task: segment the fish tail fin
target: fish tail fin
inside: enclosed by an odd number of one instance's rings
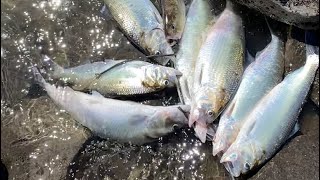
[[[42,57],[42,61],[47,70],[49,70],[49,72],[51,72],[53,76],[56,76],[63,73],[64,72],[64,68],[62,67],[56,63],[49,57],[47,55],[43,55]]]
[[[227,0],[226,3],[226,9],[228,9],[232,11],[235,10],[235,5],[232,1],[231,3],[231,0]]]
[[[280,38],[280,33],[279,32],[275,32],[271,26],[269,22],[271,20],[267,20],[269,19],[265,16],[264,16],[266,23],[271,35],[273,41],[274,40],[280,40],[279,36]]]
[[[305,33],[306,51],[306,66],[309,67],[317,69],[319,65],[319,46],[316,46],[318,45],[313,43],[314,39],[316,39],[316,34],[313,33],[309,31],[306,31]]]
[[[306,53],[307,57],[314,54],[319,55],[319,43],[318,41],[319,39],[315,33],[310,31],[306,31],[305,34],[306,49]]]
[[[308,66],[306,67],[311,68],[318,69],[319,65],[319,55],[315,54],[316,53],[310,54],[307,53],[307,58],[305,66]],[[308,50],[308,46],[312,46],[310,45],[306,45],[307,52],[310,51],[312,50]]]
[[[44,88],[46,83],[45,79],[43,77],[39,71],[37,67],[33,66],[32,65],[31,70],[32,72],[34,77],[35,83],[40,85],[40,86]]]

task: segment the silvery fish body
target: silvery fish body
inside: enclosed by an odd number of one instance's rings
[[[104,0],[107,10],[112,17],[117,23],[120,28],[129,39],[133,43],[146,55],[162,55],[173,54],[173,51],[170,45],[167,41],[165,35],[164,26],[162,18],[153,3],[149,0]],[[161,64],[164,65],[173,57],[163,57],[155,59]]]
[[[92,91],[96,91],[106,96],[115,96],[136,95],[156,92],[164,89],[174,87],[177,82],[177,76],[181,75],[180,72],[172,68],[152,64],[144,61],[132,60],[127,61],[123,60],[108,60],[104,62],[96,62],[82,65],[75,67],[64,69],[48,58],[44,61],[51,69],[49,73],[53,79],[60,80],[71,85],[73,89],[81,91],[89,90]]]
[[[206,141],[207,125],[213,122],[218,116],[235,93],[239,85],[243,73],[244,51],[244,32],[241,18],[232,10],[232,6],[228,0],[227,2],[227,6],[210,30],[204,43],[202,44],[196,64],[194,75],[193,86],[194,92],[192,96],[192,101],[189,122],[189,127],[196,123],[194,128],[197,135],[202,142]]]
[[[242,78],[241,83],[237,91],[235,96],[230,103],[226,109],[223,113],[219,121],[219,125],[213,143],[213,155],[217,155],[220,151],[225,152],[232,143],[236,138],[242,126],[246,119],[246,117],[254,108],[258,102],[265,95],[274,87],[281,82],[283,76],[284,70],[284,45],[283,41],[273,34],[271,34],[272,38],[271,42],[269,43],[256,59],[256,60],[249,65],[245,71]]]
[[[129,101],[122,101],[113,99],[105,98],[99,94],[93,93],[92,95],[73,90],[69,87],[57,87],[46,82],[39,73],[36,68],[32,68],[36,81],[42,86],[53,101],[64,109],[76,120],[84,126],[90,129],[95,134],[103,138],[109,138],[124,142],[130,142],[134,144],[141,144],[153,141],[160,137],[174,131],[174,127],[181,127],[187,124],[188,121],[185,113],[189,113],[190,107],[186,105],[176,106],[151,106]]]
[[[166,35],[167,39],[175,40],[179,40],[181,37],[184,30],[186,19],[186,7],[184,1],[185,0],[161,0],[161,4],[163,17],[165,23],[165,27]]]
[[[302,106],[308,93],[319,65],[319,56],[315,54],[308,55],[306,63],[304,66],[286,76],[282,82],[276,86],[257,104],[244,123],[236,139],[223,155],[220,162],[225,164],[229,167],[228,170],[233,176],[238,177],[241,173],[244,174],[255,167],[260,165],[273,156],[276,151],[280,148],[295,131],[295,126],[298,120],[298,116],[302,108]]]
[[[206,0],[193,0],[189,8],[185,28],[179,46],[179,50],[177,56],[176,69],[180,71],[183,75],[179,78],[179,82],[184,103],[187,104],[191,104],[191,97],[190,95],[193,89],[193,84],[194,70],[199,51],[202,44],[207,34],[207,30],[211,23],[213,15],[210,11],[211,9],[211,4]]]

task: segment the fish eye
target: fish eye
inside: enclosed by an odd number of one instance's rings
[[[174,124],[172,127],[172,130],[175,131],[179,129],[179,128],[178,124]]]
[[[175,30],[175,26],[173,25],[170,27],[174,30]]]
[[[164,80],[164,85],[167,86],[169,85],[169,81],[168,80]]]
[[[157,52],[154,54],[159,55],[162,53],[160,51],[155,51]]]
[[[250,165],[247,161],[244,165],[244,167],[246,170],[250,170]]]
[[[210,109],[207,113],[211,118],[214,114],[215,113],[211,110]]]

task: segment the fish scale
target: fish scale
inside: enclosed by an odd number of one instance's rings
[[[205,142],[209,124],[213,122],[219,115],[235,93],[240,83],[243,71],[244,51],[244,32],[242,24],[242,20],[234,10],[233,5],[228,0],[226,8],[210,29],[205,41],[201,47],[194,72],[194,92],[192,96],[191,111],[189,121],[189,126],[195,125],[195,131],[197,135],[202,142]]]
[[[245,173],[257,166],[263,163],[274,155],[274,154],[287,140],[291,136],[298,130],[294,128],[298,121],[298,117],[315,75],[319,65],[319,56],[315,54],[307,56],[306,64],[302,67],[286,76],[282,82],[276,86],[266,95],[258,103],[247,117],[236,139],[223,155],[220,162],[232,165],[229,171],[233,176],[238,177],[241,173]],[[244,167],[249,167],[249,169],[244,169]]]
[[[179,80],[181,87],[182,95],[184,100],[186,104],[190,104],[191,99],[191,95],[190,93],[193,89],[193,81],[194,71],[195,65],[197,58],[201,45],[205,38],[206,32],[211,21],[213,16],[210,11],[211,10],[211,6],[208,1],[204,0],[193,0],[188,11],[187,16],[186,22],[184,30],[177,55],[177,59],[176,68],[182,72],[183,76]],[[192,51],[189,50],[192,49]]]
[[[146,55],[166,54],[173,54],[173,50],[167,41],[165,36],[163,20],[156,8],[150,0],[104,0],[108,11],[119,27],[132,43],[141,51]],[[160,64],[165,65],[170,60],[174,61],[174,57],[158,57],[154,59]]]
[[[174,131],[174,127],[181,127],[187,124],[187,120],[185,113],[189,113],[190,107],[185,105],[169,106],[156,106],[144,105],[136,102],[116,100],[115,99],[105,98],[97,92],[93,92],[92,95],[85,93],[73,90],[69,87],[57,87],[46,82],[35,67],[32,68],[36,82],[45,89],[50,98],[58,105],[65,110],[76,120],[81,124],[91,130],[94,134],[104,138],[109,138],[123,142],[128,142],[136,144],[141,144],[154,141],[158,138]]]
[[[106,96],[123,95],[131,95],[149,93],[157,92],[166,88],[171,88],[175,86],[178,77],[182,73],[172,68],[159,65],[155,65],[147,62],[136,60],[108,60],[104,62],[96,62],[66,69],[64,69],[51,60],[47,60],[47,64],[52,70],[48,72],[54,80],[62,80],[66,83],[71,84],[73,89],[80,91],[96,91]]]

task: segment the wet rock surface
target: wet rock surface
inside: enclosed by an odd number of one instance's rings
[[[89,137],[89,132],[79,125],[64,111],[57,108],[49,98],[42,97],[37,99],[25,100],[11,108],[4,105],[2,106],[1,125],[1,157],[2,161],[7,167],[9,174],[9,179],[62,179],[65,175],[64,170],[67,168],[72,158],[71,154],[75,154],[82,144]]]
[[[47,54],[59,64],[67,67],[100,60],[111,58],[117,59],[128,58],[144,58],[142,54],[132,46],[122,34],[111,22],[106,22],[100,13],[103,2],[99,0],[95,1],[75,1],[71,0],[61,1],[55,0],[43,1],[39,0],[23,1],[2,0],[1,33],[1,160],[7,168],[9,173],[9,179],[75,179],[193,179],[229,179],[228,174],[216,158],[211,155],[212,146],[210,142],[203,144],[193,135],[193,131],[188,129],[180,130],[173,134],[162,138],[154,143],[142,146],[133,146],[117,143],[111,140],[103,140],[96,137],[89,138],[92,134],[79,124],[65,112],[57,107],[44,92],[40,91],[41,88],[34,86],[28,67],[32,64],[40,64],[40,54]],[[319,141],[318,127],[319,117],[314,115],[317,109],[309,103],[304,109],[301,118],[303,136],[296,137],[256,174],[250,178],[257,179],[264,179],[272,177],[277,177],[285,179],[306,179],[319,178],[319,174],[314,171],[319,165],[318,155]],[[263,17],[255,11],[243,8],[248,50],[254,55],[265,47],[271,38]],[[295,50],[290,54],[286,54],[296,59],[286,58],[287,68],[287,73],[303,65],[305,60],[304,44],[298,38],[294,37],[287,41],[288,50]],[[153,99],[141,100],[145,103],[156,105],[165,105],[177,103],[177,96],[170,90],[166,95],[162,94]],[[312,89],[311,98],[314,92],[320,94]],[[287,169],[282,172],[281,168]]]
[[[286,0],[282,1],[278,0],[234,0],[237,2],[255,10],[272,18],[285,23],[299,27],[305,29],[319,29],[319,0],[304,0],[300,1],[296,0]]]
[[[228,175],[223,166],[217,162],[217,158],[211,156],[211,143],[202,144],[193,134],[192,130],[184,129],[163,138],[156,142],[141,146],[130,146],[126,144],[119,144],[112,141],[108,141],[95,137],[88,140],[74,157],[67,171],[67,179],[79,178],[88,179],[138,179],[227,179]]]

